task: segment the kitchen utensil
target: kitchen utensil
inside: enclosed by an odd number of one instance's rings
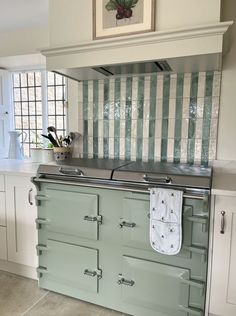
[[[53,132],[55,134],[56,140],[58,144],[59,147],[61,147],[59,138],[58,137],[56,129],[54,126],[50,126],[47,128],[48,132]]]
[[[14,131],[9,131],[10,139],[9,149],[8,158],[11,159],[23,159],[22,147],[20,143],[19,136],[22,136],[20,135],[24,134],[23,143],[26,139],[27,135],[27,133],[23,131],[24,132]]]
[[[48,139],[54,147],[59,147],[58,143],[57,142],[51,134],[50,133],[47,135],[41,134],[44,138]]]

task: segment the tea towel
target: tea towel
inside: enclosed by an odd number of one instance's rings
[[[150,193],[150,242],[153,249],[162,254],[169,255],[174,255],[178,254],[181,248],[182,244],[182,213],[183,195],[183,191],[177,190],[168,189],[160,188],[151,188]]]

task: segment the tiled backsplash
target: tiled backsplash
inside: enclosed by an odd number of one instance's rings
[[[199,163],[206,164],[215,158],[218,117],[221,73],[216,72],[193,73],[137,76],[107,79],[103,80],[85,81],[79,83],[79,124],[83,131],[83,157],[115,158],[148,161],[161,161]]]

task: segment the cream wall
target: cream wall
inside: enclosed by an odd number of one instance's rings
[[[49,32],[48,28],[38,28],[34,29],[30,28],[31,29],[26,29],[18,31],[4,32],[0,33],[0,57],[12,56],[19,55],[38,53],[40,48],[49,47]]]
[[[50,46],[57,46],[75,44],[92,40],[92,0],[49,0],[50,42]],[[162,31],[170,29],[181,28],[194,25],[202,25],[217,22],[220,20],[220,0],[171,0],[156,0],[156,31]]]
[[[227,54],[223,57],[222,82],[221,89],[219,122],[218,133],[217,159],[222,160],[236,160],[236,0],[226,0],[222,2],[222,20],[234,20],[234,23],[229,30],[226,38],[225,39],[224,47]]]

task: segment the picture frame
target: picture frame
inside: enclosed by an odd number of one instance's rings
[[[150,32],[155,30],[155,4],[156,0],[93,0],[93,38],[94,40],[112,37],[122,36],[139,33]]]

